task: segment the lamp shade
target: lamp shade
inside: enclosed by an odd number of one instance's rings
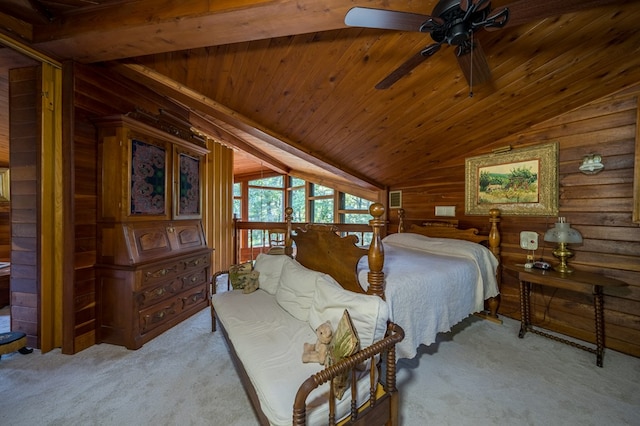
[[[547,230],[544,236],[544,240],[550,242],[574,244],[582,243],[583,239],[581,234],[576,229],[572,228],[568,222],[565,222],[565,217],[559,217],[557,222],[554,227]]]

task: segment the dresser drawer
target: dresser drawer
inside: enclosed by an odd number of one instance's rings
[[[183,303],[180,298],[173,297],[164,302],[156,304],[139,312],[139,320],[140,334],[144,334],[164,324],[172,319],[182,312]]]
[[[141,287],[153,286],[163,282],[164,281],[177,277],[183,270],[183,263],[179,261],[173,261],[147,267],[140,270],[141,278],[140,283]]]
[[[185,289],[198,285],[203,284],[207,282],[207,268],[201,269],[192,273],[181,276],[182,288]]]
[[[178,276],[177,277],[148,288],[141,292],[137,293],[136,299],[139,309],[158,302],[169,297],[174,296],[181,292],[184,287],[184,277]]]
[[[182,309],[185,310],[206,300],[207,294],[207,289],[204,287],[193,290],[195,291],[185,293],[185,295],[180,298],[182,303]]]
[[[183,268],[186,272],[192,269],[202,268],[206,267],[210,265],[210,260],[211,256],[208,252],[207,254],[194,256],[194,257],[186,259],[182,262],[183,264]]]

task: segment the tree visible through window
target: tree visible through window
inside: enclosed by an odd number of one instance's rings
[[[371,218],[368,210],[373,201],[335,190],[332,188],[290,176],[278,175],[234,183],[234,213],[237,217],[250,222],[284,222],[285,207],[290,206],[293,210],[292,222],[297,223],[309,222],[325,223],[367,224]],[[251,230],[251,243],[254,247],[264,244],[264,230]],[[369,244],[372,232],[357,232],[361,245]],[[246,219],[243,214],[243,203],[246,203],[245,211]]]
[[[311,214],[310,221],[316,223],[334,223],[334,189],[325,186],[314,184],[310,184],[311,192],[310,196],[311,210]]]
[[[242,183],[233,183],[233,215],[238,219],[242,219]]]
[[[284,218],[283,214],[284,208],[284,181],[283,176],[275,176],[277,177],[264,178],[251,181],[248,184],[248,193],[249,221],[264,222],[283,222]]]

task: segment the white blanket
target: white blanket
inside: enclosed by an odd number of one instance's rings
[[[459,240],[426,237],[418,234],[403,233],[389,235],[383,241],[384,252],[385,295],[390,311],[390,319],[405,329],[405,339],[396,346],[397,358],[414,358],[420,344],[429,345],[435,341],[437,333],[449,331],[451,327],[469,315],[483,310],[485,299],[496,296],[499,292],[496,278],[497,260],[487,248],[475,243]],[[366,256],[359,263],[359,281],[364,288],[368,287],[367,276],[368,268]]]

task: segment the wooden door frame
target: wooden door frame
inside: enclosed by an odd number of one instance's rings
[[[41,146],[39,174],[40,181],[39,206],[40,252],[38,253],[39,271],[40,313],[38,321],[38,332],[40,336],[40,348],[43,353],[63,345],[63,307],[64,282],[71,281],[68,285],[73,286],[73,280],[64,280],[65,239],[67,226],[65,215],[69,208],[64,202],[64,192],[63,177],[69,175],[64,173],[62,134],[62,64],[18,41],[0,33],[0,43],[41,63],[41,84],[42,90],[41,103]]]

